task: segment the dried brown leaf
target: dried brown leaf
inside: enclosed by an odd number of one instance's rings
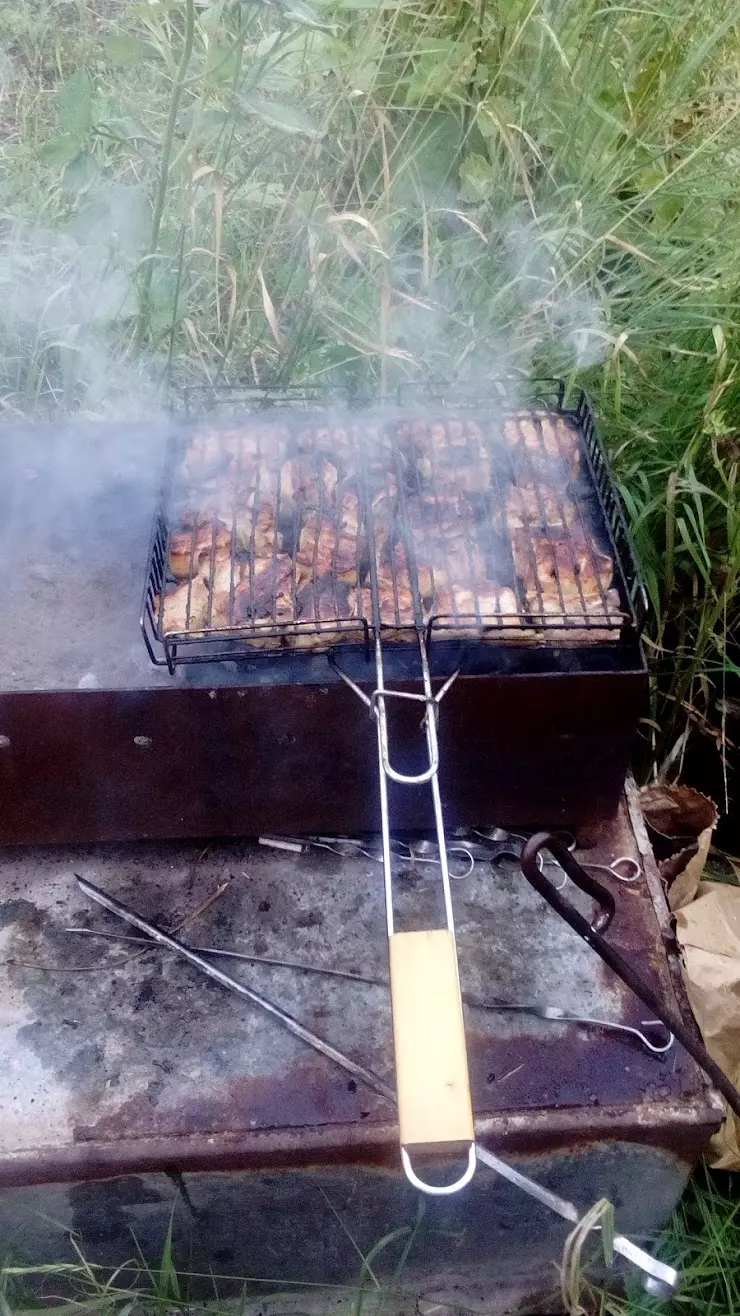
[[[258,267],[257,273],[261,288],[263,308],[275,342],[278,348],[282,349],[284,345],[284,338],[280,330],[274,305],[267,288],[261,267]]]

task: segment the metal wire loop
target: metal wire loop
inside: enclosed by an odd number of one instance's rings
[[[456,1181],[449,1185],[431,1185],[421,1180],[414,1171],[407,1151],[405,1147],[401,1147],[401,1158],[405,1174],[411,1184],[420,1191],[429,1195],[442,1196],[454,1194],[462,1189],[472,1180],[476,1167],[476,1149],[475,1144],[471,1144],[469,1149],[467,1166],[462,1176]]]

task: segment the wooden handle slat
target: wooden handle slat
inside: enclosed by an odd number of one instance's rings
[[[400,1132],[402,1146],[427,1146],[431,1144],[471,1142],[474,1135],[463,1018],[454,936],[448,929],[393,934],[389,939],[391,987]]]

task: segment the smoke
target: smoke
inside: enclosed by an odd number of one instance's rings
[[[391,283],[396,292],[389,324],[393,345],[407,351],[431,377],[486,381],[505,374],[530,375],[543,353],[560,372],[591,366],[603,359],[610,340],[606,311],[591,291],[578,263],[584,241],[577,231],[565,225],[550,228],[516,209],[485,226],[462,209],[456,195],[450,191],[431,212],[439,254],[431,275],[423,270],[417,254],[418,234],[412,229],[410,247],[402,243],[391,264]]]
[[[580,243],[574,232],[561,225],[551,229],[532,220],[526,221],[521,214],[512,214],[504,224],[502,239],[505,273],[515,287],[520,310],[520,330],[529,325],[529,336],[534,348],[552,343],[564,359],[564,368],[593,366],[604,358],[609,340],[606,314],[603,306],[581,280],[575,289],[571,285],[569,271],[580,257]]]
[[[157,373],[153,361],[133,361],[127,354],[127,341],[136,310],[134,273],[149,230],[149,205],[139,187],[99,182],[88,189],[83,203],[62,230],[17,227],[5,233],[0,242],[0,333],[5,359],[5,394],[10,406],[24,412],[47,408],[78,409],[89,416],[129,419],[146,416],[158,403]]]
[[[149,205],[138,187],[98,182],[91,185],[61,231],[18,224],[0,237],[0,369],[3,375],[3,479],[0,491],[0,591],[9,623],[0,659],[0,688],[87,688],[135,685],[155,678],[139,630],[137,617],[169,423],[153,358],[135,361],[126,350],[135,314],[135,272],[149,232]],[[19,423],[18,414],[34,422]]]

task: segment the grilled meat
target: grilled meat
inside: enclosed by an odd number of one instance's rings
[[[164,634],[186,632],[191,633],[199,631],[205,625],[208,609],[209,593],[207,584],[201,577],[196,575],[190,580],[180,585],[164,598],[162,628]]]
[[[300,531],[299,544],[295,557],[297,581],[301,584],[324,575],[333,575],[336,579],[351,583],[357,574],[357,533],[339,533],[333,521],[327,517],[322,517],[317,512],[309,514]]]
[[[276,551],[281,552],[283,545],[283,536],[278,530],[276,520],[276,508],[274,502],[269,500],[258,503],[255,510],[255,504],[241,508],[235,517],[234,526],[234,542],[236,550],[247,552],[256,557],[269,557]]]
[[[483,579],[474,588],[461,586],[451,588],[439,588],[435,593],[434,606],[429,615],[449,617],[457,615],[469,620],[483,622],[497,618],[504,618],[511,624],[519,624],[518,614],[519,610],[514,591]]]
[[[233,614],[236,624],[242,624],[250,622],[267,624],[273,621],[286,621],[293,617],[293,593],[294,583],[292,558],[286,554],[278,554],[274,557],[255,558],[251,563],[242,568],[240,584],[235,588]]]
[[[280,470],[280,498],[289,501],[298,501],[309,508],[317,508],[331,505],[332,498],[338,481],[337,467],[325,458],[310,460],[302,458],[293,458],[285,461]]]
[[[512,533],[516,570],[523,583],[527,605],[535,615],[575,618],[584,617],[594,613],[608,616],[620,614],[619,594],[611,587],[613,564],[611,557],[601,553],[581,534],[556,532],[532,540],[526,532],[519,530]]]
[[[565,527],[573,525],[579,518],[578,510],[570,497],[566,494],[557,494],[555,490],[548,485],[529,483],[511,485],[506,496],[505,513],[506,523],[510,530],[525,528],[531,533],[537,533],[548,527]]]
[[[169,544],[169,587],[162,609],[166,631],[247,628],[251,643],[318,648],[330,642],[332,623],[338,630],[374,616],[367,553],[374,544],[380,620],[387,638],[403,638],[430,617],[445,619],[460,637],[527,630],[527,612],[544,625],[557,625],[564,614],[574,638],[581,617],[594,636],[601,618],[620,620],[620,598],[612,585],[613,561],[594,546],[574,487],[580,460],[580,434],[567,418],[546,412],[522,412],[503,421],[503,443],[491,443],[492,428],[467,419],[410,420],[399,423],[396,433],[368,421],[359,437],[352,429],[330,426],[307,427],[296,435],[269,423],[200,431],[191,442],[179,471],[187,500],[179,511]],[[360,492],[367,488],[369,524],[365,524]],[[282,636],[259,634],[277,625]],[[523,607],[513,586],[512,562]]]

